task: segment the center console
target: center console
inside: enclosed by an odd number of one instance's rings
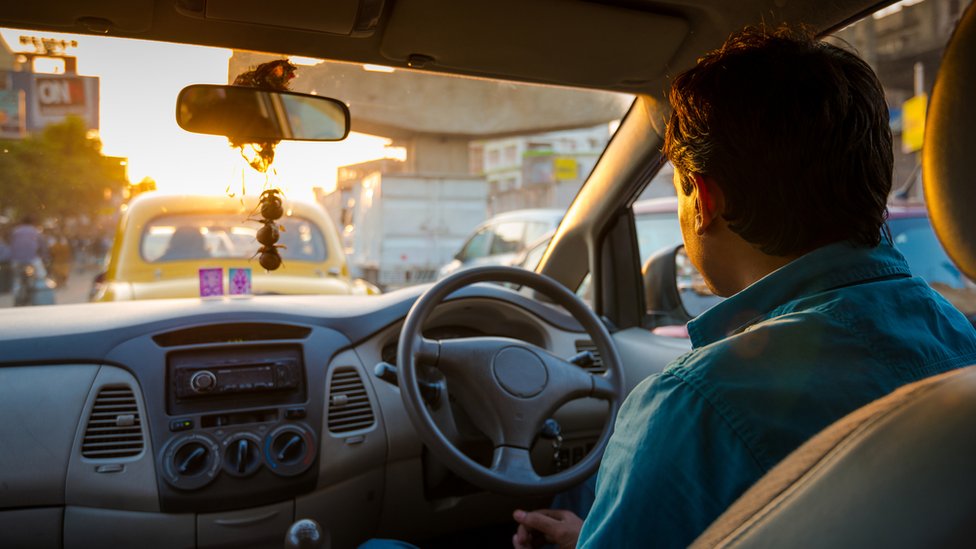
[[[212,348],[175,351],[168,354],[166,362],[166,407],[168,429],[157,456],[161,507],[167,512],[230,509],[288,499],[315,487],[318,442],[315,437],[321,427],[320,406],[310,406],[302,348],[297,345],[237,345]]]

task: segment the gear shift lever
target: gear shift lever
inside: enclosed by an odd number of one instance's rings
[[[315,521],[311,519],[301,519],[291,525],[285,536],[285,549],[325,549],[326,545],[320,525]]]

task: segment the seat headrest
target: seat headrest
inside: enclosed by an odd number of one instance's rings
[[[972,151],[976,145],[976,40],[976,4],[972,4],[961,19],[945,51],[928,109],[923,148],[923,178],[925,197],[932,223],[937,235],[951,258],[968,277],[976,279],[976,208],[976,154]]]

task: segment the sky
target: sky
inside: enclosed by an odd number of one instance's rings
[[[228,188],[238,192],[245,181],[248,193],[260,191],[266,180],[264,176],[247,167],[237,150],[229,148],[224,137],[192,134],[178,127],[175,120],[175,103],[179,91],[187,85],[197,83],[226,84],[231,50],[116,38],[2,29],[0,34],[15,52],[27,49],[19,44],[21,34],[77,41],[78,46],[68,52],[78,58],[78,74],[100,77],[100,137],[105,155],[128,157],[128,176],[133,184],[148,176],[155,180],[160,191],[167,192],[205,194],[224,193]],[[313,187],[333,189],[338,166],[384,157],[387,139],[363,134],[352,134],[345,141],[334,143],[285,142],[277,148],[272,183],[283,189],[288,197],[299,199],[311,199]]]

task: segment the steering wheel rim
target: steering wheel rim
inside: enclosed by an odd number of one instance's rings
[[[416,301],[408,313],[401,331],[397,354],[398,358],[401,397],[409,418],[424,443],[437,458],[455,473],[476,485],[494,492],[522,496],[549,495],[581,482],[596,471],[610,437],[623,396],[623,373],[620,359],[607,329],[591,309],[573,293],[549,277],[519,268],[500,266],[484,266],[461,271],[437,282]],[[529,287],[545,295],[566,309],[583,327],[598,349],[606,369],[605,374],[592,374],[531,344],[513,339],[485,337],[438,341],[423,338],[421,330],[432,311],[450,295],[470,284],[489,282],[506,282]],[[495,448],[492,465],[487,468],[464,455],[438,428],[423,398],[418,384],[417,367],[418,359],[437,368],[447,375],[448,368],[457,381],[451,392],[463,389],[489,401],[489,417],[480,417]],[[530,459],[531,443],[541,428],[541,423],[565,402],[589,396],[608,401],[609,414],[597,443],[580,462],[557,474],[541,477],[535,472]],[[510,417],[499,414],[498,406],[504,406]],[[473,367],[466,364],[475,358],[482,363]],[[497,429],[491,429],[494,420],[501,422]],[[465,363],[462,368],[456,364],[462,357]],[[512,369],[516,362],[526,365]],[[582,375],[589,380],[589,391]]]

